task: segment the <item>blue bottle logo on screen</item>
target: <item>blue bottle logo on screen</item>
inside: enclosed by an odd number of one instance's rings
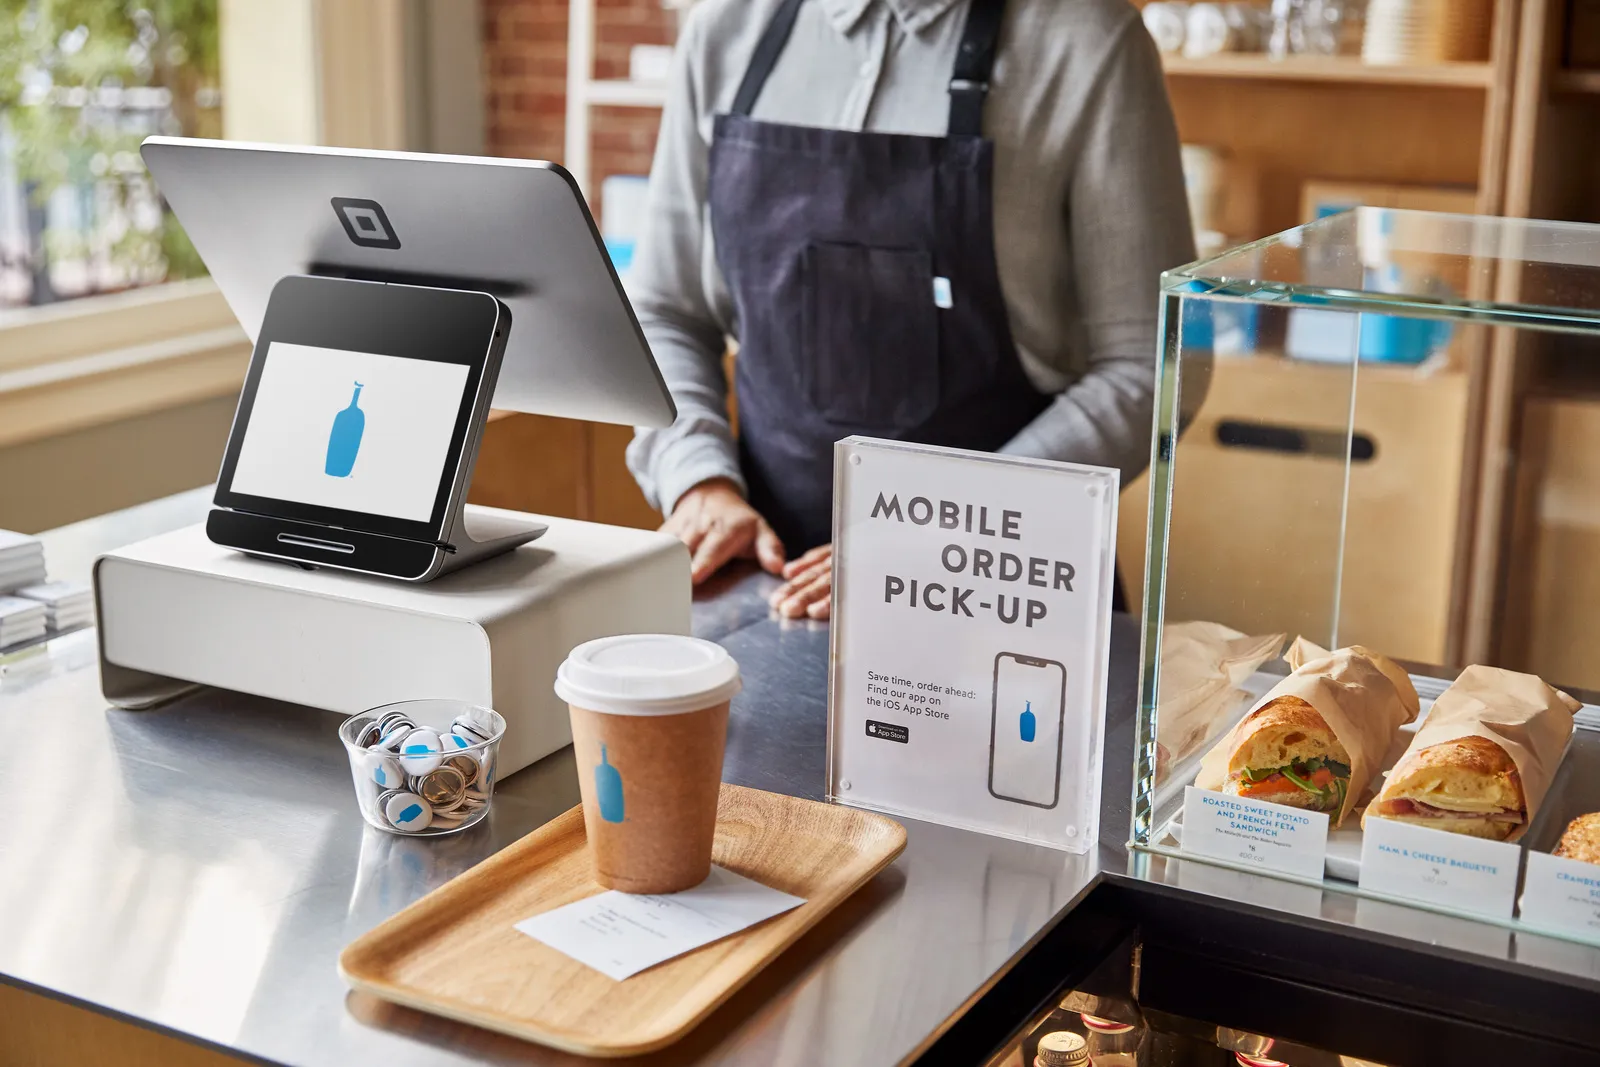
[[[609,763],[606,746],[602,744],[602,760],[594,769],[595,781],[595,792],[601,816],[605,822],[619,823],[624,820],[624,799],[622,779],[619,770]]]
[[[1034,742],[1036,735],[1037,722],[1035,714],[1031,711],[1031,701],[1026,701],[1025,708],[1021,715],[1019,725],[1020,737],[1023,742]]]
[[[365,413],[358,405],[363,383],[356,382],[349,406],[337,413],[330,433],[325,462],[325,474],[335,477],[346,477],[350,475],[359,451],[364,431]]]

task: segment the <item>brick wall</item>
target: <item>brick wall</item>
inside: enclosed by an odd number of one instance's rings
[[[483,0],[488,152],[496,155],[561,161],[563,155],[566,75],[567,0]],[[673,40],[676,17],[656,0],[596,0],[596,78],[627,77],[629,48],[634,44],[667,44]],[[598,190],[603,179],[613,173],[648,174],[660,112],[641,108],[594,108],[591,114],[591,189]]]

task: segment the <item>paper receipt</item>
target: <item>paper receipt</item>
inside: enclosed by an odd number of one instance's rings
[[[707,879],[697,887],[674,894],[634,895],[610,890],[516,923],[519,931],[616,980],[625,979],[655,965],[735,933],[805,903],[804,899],[767,887],[715,865]]]

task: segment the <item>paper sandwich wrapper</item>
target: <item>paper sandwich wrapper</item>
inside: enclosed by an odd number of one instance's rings
[[[1220,792],[1227,779],[1228,762],[1236,746],[1236,738],[1254,713],[1280,697],[1299,697],[1316,710],[1351,757],[1351,783],[1340,810],[1332,816],[1333,825],[1339,826],[1355,807],[1366,787],[1384,766],[1385,757],[1400,726],[1415,720],[1421,703],[1406,671],[1387,657],[1357,645],[1330,653],[1300,636],[1284,655],[1293,672],[1271,689],[1203,758],[1194,786]]]
[[[1475,735],[1492,741],[1509,755],[1521,779],[1527,818],[1507,840],[1516,842],[1531,826],[1563,756],[1574,727],[1574,714],[1582,705],[1571,696],[1548,685],[1537,676],[1484,665],[1467,666],[1434,704],[1398,764],[1425,748]]]
[[[1249,694],[1239,686],[1262,664],[1277,657],[1286,636],[1280,633],[1252,637],[1215,622],[1189,621],[1163,626],[1160,655],[1160,696],[1157,709],[1158,743],[1165,751],[1157,772],[1158,780],[1164,778],[1169,766],[1185,759],[1210,737],[1220,721],[1247,699]]]

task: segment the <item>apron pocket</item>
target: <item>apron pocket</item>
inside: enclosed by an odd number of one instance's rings
[[[934,304],[932,258],[928,252],[815,242],[803,251],[802,272],[805,297],[801,377],[815,410],[830,421],[863,429],[910,429],[931,418],[939,403],[938,311]]]

